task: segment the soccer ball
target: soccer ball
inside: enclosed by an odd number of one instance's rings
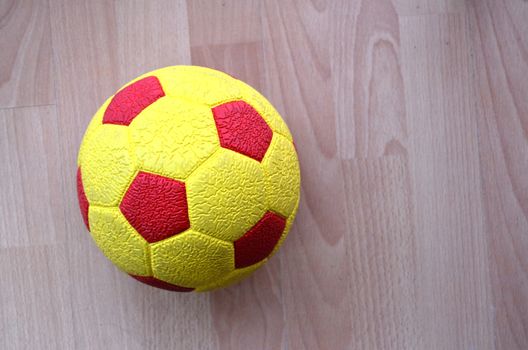
[[[300,192],[300,174],[298,161],[291,134],[281,117],[269,102],[250,86],[222,72],[197,66],[173,66],[150,72],[132,81],[105,102],[90,122],[79,151],[77,178],[79,204],[84,221],[96,244],[115,265],[136,279],[152,286],[175,291],[204,291],[223,287],[241,280],[263,265],[282,243],[292,224],[298,207]]]

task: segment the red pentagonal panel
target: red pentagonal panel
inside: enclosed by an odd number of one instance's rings
[[[139,281],[146,284],[154,287],[171,291],[182,292],[190,292],[194,290],[194,288],[189,288],[176,285],[166,282],[165,282],[154,277],[148,276],[140,276],[130,275],[130,276]]]
[[[83,185],[81,171],[80,166],[77,171],[77,191],[80,210],[85,224],[88,229],[89,230],[90,230],[89,225],[88,215],[89,203],[86,196]]]
[[[235,268],[241,268],[246,267],[254,264],[268,257],[279,240],[284,230],[286,223],[286,219],[275,213],[271,212],[267,212],[255,225],[240,238],[234,242],[235,254]]]
[[[219,136],[221,146],[243,154],[259,161],[263,158],[271,142],[273,132],[259,113],[249,104],[241,100],[224,103],[212,109]]]
[[[184,231],[190,227],[186,194],[185,184],[182,182],[151,173],[139,172],[129,187],[120,205],[120,209],[123,214],[131,225],[150,243],[159,241]]]
[[[149,76],[133,83],[120,90],[112,99],[105,112],[103,118],[103,124],[115,124],[128,126],[137,115],[147,107],[165,94],[157,77],[153,76]]]

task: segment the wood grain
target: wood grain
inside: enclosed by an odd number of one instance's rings
[[[373,159],[357,159],[345,161],[343,169],[349,176],[345,178],[346,192],[349,197],[347,209],[352,234],[348,245],[351,273],[352,336],[354,349],[415,349],[428,348],[432,344],[426,340],[420,330],[419,306],[416,302],[421,287],[416,279],[419,266],[416,231],[414,224],[414,212],[409,163],[407,157],[398,155]]]
[[[393,4],[384,0],[374,0],[369,2],[353,3],[345,1],[336,4],[332,11],[336,19],[332,29],[336,37],[331,53],[332,70],[347,73],[333,75],[334,87],[332,93],[336,105],[338,150],[340,158],[375,158],[386,155],[407,154],[407,133],[406,106],[404,96],[405,91],[401,68],[399,18]]]
[[[22,247],[0,248],[0,272],[2,276],[2,284],[0,290],[1,305],[0,312],[1,321],[0,328],[1,333],[0,346],[4,349],[69,349],[74,348],[74,335],[71,322],[72,305],[68,285],[63,278],[68,272],[64,254],[66,250],[64,245],[57,245]]]
[[[528,346],[528,139],[528,3],[521,0],[343,0],[123,1],[0,1],[0,275],[0,349],[14,349],[485,349],[525,350]],[[192,63],[220,69],[255,86],[276,106],[292,130],[301,162],[302,198],[296,223],[279,254],[262,269],[237,286],[207,294],[175,294],[143,286],[118,271],[95,246],[83,226],[76,203],[75,176],[78,145],[88,121],[105,98],[130,79],[146,71],[167,65]]]
[[[456,348],[490,348],[493,344],[493,312],[489,290],[489,262],[487,254],[487,241],[484,234],[484,217],[481,200],[478,136],[472,91],[468,85],[471,75],[471,63],[466,19],[464,15],[453,14],[445,16],[409,17],[401,20],[402,58],[410,141],[409,159],[411,170],[411,184],[415,205],[415,222],[417,254],[417,273],[419,314],[421,333],[427,341],[428,347],[433,349]]]
[[[58,142],[58,123],[55,106],[42,106],[11,109],[0,109],[0,165],[0,177],[4,180],[0,181],[0,191],[2,199],[0,203],[0,226],[1,230],[0,243],[0,248],[27,247],[52,244],[63,241],[65,232],[62,190],[62,167]]]
[[[261,11],[261,1],[256,0],[234,1],[188,0],[187,4],[189,15],[190,31],[189,29],[190,40],[193,46],[229,44],[252,42],[260,39],[262,34],[260,25]]]
[[[0,4],[0,48],[2,52],[0,63],[0,107],[30,106],[52,104],[55,100],[53,77],[52,54],[48,5],[46,1],[30,0],[17,1],[13,0],[2,0]]]
[[[482,201],[486,216],[486,230],[490,263],[491,293],[495,310],[495,347],[501,349],[521,349],[528,346],[528,291],[528,259],[525,253],[528,248],[528,184],[527,180],[528,166],[528,104],[526,99],[528,88],[525,78],[528,73],[528,36],[521,34],[527,31],[528,4],[515,1],[473,2],[470,20],[470,30],[475,60],[473,73],[476,77],[475,95],[479,138]]]
[[[399,15],[404,16],[427,15],[460,13],[466,10],[466,2],[458,0],[394,0],[393,2],[397,10]]]

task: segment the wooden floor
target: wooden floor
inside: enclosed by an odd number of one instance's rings
[[[301,1],[269,0],[210,1],[0,0],[0,349],[253,349],[528,349],[528,2],[521,0],[323,0]],[[294,228],[280,253],[252,278],[232,288],[208,294],[177,294],[145,287],[118,271],[102,256],[83,227],[75,193],[75,163],[81,136],[96,108],[123,83],[146,71],[173,64],[197,64],[221,69],[255,86],[275,104],[292,129],[300,157],[303,181],[300,209]]]

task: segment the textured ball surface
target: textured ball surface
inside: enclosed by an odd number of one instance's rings
[[[202,291],[223,287],[241,280],[263,265],[282,243],[292,224],[298,207],[300,191],[300,172],[292,137],[285,123],[270,103],[250,86],[221,72],[197,66],[173,66],[150,72],[132,81],[107,100],[93,118],[83,138],[78,159],[77,181],[79,204],[84,221],[97,245],[108,258],[121,269],[143,283],[173,291]]]

